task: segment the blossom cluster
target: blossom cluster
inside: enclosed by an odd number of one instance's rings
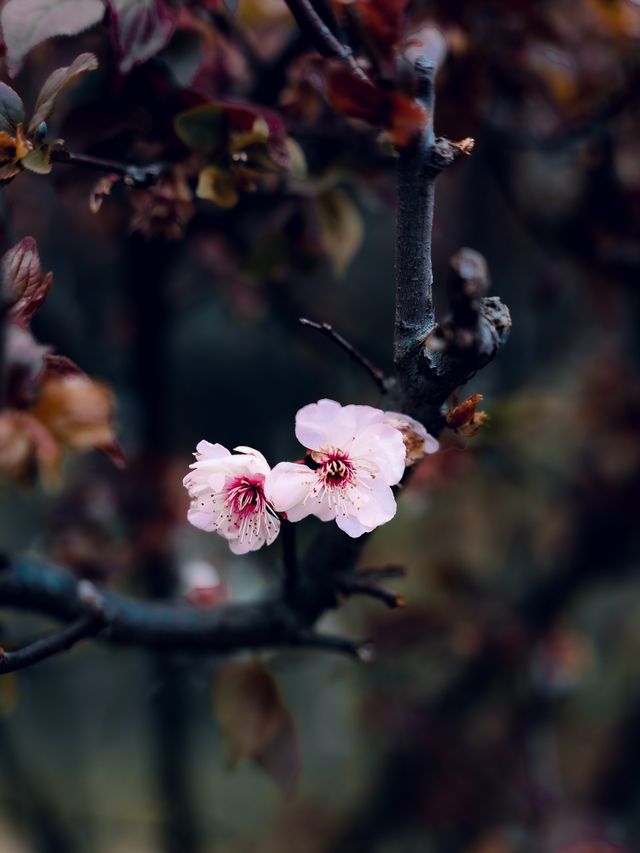
[[[335,521],[340,529],[355,538],[391,520],[397,510],[392,487],[400,482],[406,467],[438,449],[438,443],[421,424],[405,415],[362,405],[342,406],[333,400],[323,399],[298,410],[294,433],[307,452],[302,462],[281,462],[271,468],[262,454],[253,448],[240,446],[232,453],[221,445],[202,440],[197,446],[194,463],[183,482],[191,498],[188,520],[202,530],[215,532],[227,539],[233,553],[242,554],[272,543],[278,535],[282,518],[294,523],[312,514],[323,521]]]

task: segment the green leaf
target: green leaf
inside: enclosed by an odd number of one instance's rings
[[[0,130],[9,133],[14,137],[17,124],[24,121],[25,117],[23,102],[16,92],[9,86],[3,82],[0,82]]]
[[[13,77],[20,71],[26,54],[36,45],[50,37],[76,35],[101,21],[105,13],[105,6],[102,0],[7,0],[0,13],[0,23],[7,51],[9,73]]]
[[[25,169],[38,174],[48,174],[52,171],[51,160],[51,145],[47,145],[34,149],[20,160]]]
[[[34,133],[42,122],[46,122],[53,111],[58,97],[64,88],[76,79],[79,75],[98,69],[98,61],[95,55],[91,53],[83,53],[78,56],[70,66],[58,68],[48,77],[39,93],[29,127],[29,132]]]
[[[231,173],[213,166],[207,166],[200,173],[196,193],[199,198],[212,201],[221,207],[228,209],[234,207],[238,202],[239,196],[234,177]]]
[[[217,106],[211,105],[203,105],[186,111],[178,115],[174,121],[175,130],[178,136],[187,146],[196,151],[211,155],[226,151],[228,136],[228,120],[224,110]]]

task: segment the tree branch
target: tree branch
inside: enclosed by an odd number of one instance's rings
[[[396,259],[396,306],[394,352],[398,384],[395,390],[399,409],[421,421],[431,433],[437,433],[443,426],[442,406],[452,392],[491,360],[506,341],[510,330],[510,311],[496,298],[481,298],[489,284],[483,258],[470,250],[462,250],[453,260],[458,288],[452,287],[452,317],[445,326],[437,327],[433,296],[432,233],[436,179],[441,171],[472,150],[474,140],[466,139],[458,143],[435,137],[433,121],[435,102],[435,65],[420,56],[415,63],[418,98],[427,111],[428,119],[422,134],[413,145],[399,152],[398,169],[398,205]],[[457,346],[437,345],[440,335]],[[478,278],[474,287],[471,279]]]
[[[396,271],[396,316],[394,346],[397,380],[393,383],[394,407],[422,421],[434,433],[443,425],[442,406],[449,394],[492,358],[508,336],[510,323],[508,311],[498,300],[484,297],[488,281],[482,260],[467,249],[456,256],[451,287],[452,318],[438,327],[434,314],[431,242],[436,175],[472,147],[469,140],[457,144],[434,137],[433,123],[435,67],[422,58],[415,63],[419,99],[428,111],[428,122],[419,141],[399,154]],[[314,625],[326,611],[339,605],[339,593],[371,595],[397,607],[402,601],[374,584],[377,579],[397,574],[397,568],[354,572],[369,534],[352,540],[333,525],[324,525],[302,562],[295,555],[293,538],[285,525],[285,585],[263,601],[200,609],[174,602],[139,601],[106,590],[102,595],[105,623],[100,637],[114,643],[127,643],[170,652],[215,653],[284,646],[314,647],[369,658],[372,650],[347,639],[315,633]],[[0,556],[0,605],[30,610],[66,621],[77,632],[90,611],[76,578],[33,558],[25,558],[3,569]],[[374,367],[328,325],[302,321],[332,338],[373,376],[381,390],[387,391],[390,385]],[[148,179],[131,167],[68,153],[59,160],[114,171],[135,181]],[[288,0],[309,23],[313,8],[307,0]]]
[[[344,651],[350,642],[335,638],[325,643],[310,641],[310,632],[318,613],[337,605],[336,593],[328,596],[324,578],[319,577],[315,584],[307,576],[307,582],[299,587],[295,603],[290,603],[281,595],[276,593],[261,602],[246,604],[230,604],[210,609],[196,608],[182,603],[137,600],[106,590],[100,592],[103,610],[102,621],[96,626],[96,611],[83,595],[82,587],[72,575],[35,558],[24,558],[0,570],[0,605],[30,611],[72,623],[72,643],[83,636],[80,625],[87,631],[87,620],[92,619],[94,633],[101,630],[101,638],[116,644],[129,644],[167,651],[198,653],[212,653],[272,647],[310,645]],[[68,635],[61,631],[61,648],[53,637],[41,642],[54,641],[52,654],[69,646],[64,645]]]
[[[8,652],[0,649],[0,675],[10,673],[27,667],[70,649],[80,640],[94,635],[101,630],[102,622],[94,616],[83,616],[58,632],[30,644],[19,650]]]
[[[8,652],[0,648],[0,674],[5,674],[22,669],[70,649],[81,640],[95,635],[101,631],[105,624],[106,616],[102,600],[93,585],[83,580],[77,586],[77,593],[85,612],[69,625],[57,632],[15,651]]]
[[[74,153],[60,147],[53,147],[51,151],[51,158],[52,162],[89,168],[120,176],[128,186],[138,189],[146,188],[155,184],[166,170],[166,164],[156,163],[145,165],[127,164],[84,154]]]
[[[299,318],[299,322],[304,326],[318,330],[330,339],[346,352],[348,356],[362,367],[367,372],[374,382],[382,395],[386,394],[388,390],[386,377],[382,371],[378,368],[367,358],[362,354],[348,341],[344,337],[334,330],[330,324],[325,322],[320,323],[304,318]]]

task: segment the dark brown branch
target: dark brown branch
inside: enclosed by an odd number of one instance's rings
[[[362,354],[348,341],[344,337],[334,330],[330,324],[325,322],[320,323],[304,318],[300,318],[299,322],[303,325],[317,330],[324,334],[346,352],[348,356],[362,367],[373,380],[381,394],[386,394],[388,390],[387,383],[384,373]]]
[[[509,312],[496,297],[483,299],[479,294],[467,297],[461,292],[452,299],[453,317],[447,326],[437,327],[433,299],[432,232],[436,178],[441,171],[472,150],[473,140],[467,139],[457,144],[435,136],[433,124],[435,72],[434,64],[421,57],[414,62],[418,98],[428,113],[428,120],[422,134],[413,145],[399,152],[398,175],[398,205],[396,259],[396,307],[394,357],[397,370],[397,408],[418,419],[434,434],[443,427],[442,405],[452,393],[491,360],[508,337],[510,326]],[[434,346],[440,333],[444,334],[445,327],[447,336],[466,343],[464,348]],[[470,250],[463,250],[453,263],[459,263],[458,278],[462,280],[461,272],[471,257]]]
[[[430,115],[425,131],[415,145],[399,154],[397,255],[396,272],[397,291],[394,351],[398,381],[393,385],[394,407],[421,420],[434,433],[443,425],[442,405],[451,392],[493,357],[508,335],[508,312],[498,300],[486,298],[482,264],[469,261],[470,255],[459,254],[452,294],[452,326],[442,325],[442,338],[453,337],[439,352],[424,345],[436,328],[432,290],[431,241],[435,176],[469,148],[469,143],[457,144],[435,139],[433,128],[434,84],[435,68],[420,59],[416,64],[419,98]],[[353,573],[369,535],[352,540],[332,525],[325,524],[303,560],[298,563],[293,550],[293,538],[285,539],[285,585],[266,600],[248,604],[231,604],[211,609],[200,609],[174,602],[137,601],[111,592],[103,592],[105,624],[100,636],[109,641],[175,652],[224,653],[247,649],[301,646],[337,651],[368,660],[372,648],[344,638],[318,634],[313,627],[326,611],[337,606],[340,592],[371,595],[398,607],[400,600],[370,582],[398,573],[396,567]],[[90,614],[74,577],[32,559],[23,559],[0,572],[0,605],[31,610],[75,624]],[[332,338],[371,374],[382,391],[389,387],[383,376],[328,325],[302,321]],[[114,164],[71,155],[79,163],[113,171]],[[314,11],[305,0],[290,1],[295,7]],[[460,330],[471,331],[471,341],[460,335]],[[132,179],[131,168],[120,165]]]
[[[94,633],[101,630],[101,638],[116,644],[123,643],[168,651],[196,653],[218,653],[249,649],[302,645],[357,654],[358,645],[339,637],[320,638],[311,630],[319,613],[337,605],[336,594],[329,592],[327,584],[332,583],[330,571],[325,576],[305,574],[306,580],[297,590],[295,604],[278,594],[259,602],[248,604],[231,604],[213,608],[195,608],[187,604],[133,599],[106,590],[99,592],[104,620],[94,627]],[[74,577],[66,572],[33,558],[23,559],[0,569],[0,606],[27,610],[68,622],[74,627],[71,637],[81,637],[80,624],[87,630],[87,620],[96,620],[96,609]],[[65,628],[58,637],[67,637]],[[55,644],[52,655],[58,650]]]
[[[61,147],[53,147],[51,153],[52,162],[76,166],[81,166],[117,175],[123,179],[124,183],[133,188],[140,189],[155,185],[166,169],[166,165],[158,163],[143,165],[127,164],[116,161],[71,152]]]
[[[400,150],[398,160],[398,201],[396,255],[396,301],[394,355],[398,363],[414,343],[417,337],[424,336],[434,324],[432,254],[431,248],[435,189],[435,176],[429,168],[435,141],[433,119],[435,100],[435,65],[419,61],[416,65],[418,96],[427,113],[427,123],[422,133],[412,145]]]
[[[368,78],[363,69],[358,66],[349,48],[338,39],[324,21],[310,0],[285,0],[302,33],[313,45],[322,56],[339,59],[349,66],[354,76],[366,82]]]

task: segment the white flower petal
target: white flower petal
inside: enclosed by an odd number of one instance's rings
[[[302,445],[309,450],[321,450],[328,447],[337,447],[346,448],[351,442],[356,432],[356,421],[353,413],[347,411],[338,403],[329,399],[324,399],[308,405],[299,410],[296,416],[296,436]]]
[[[283,462],[277,464],[266,477],[265,484],[265,495],[276,511],[289,513],[291,509],[302,504],[309,493],[315,481],[315,473],[305,465],[298,463]]]
[[[336,517],[337,526],[348,535],[353,538],[357,538],[369,531],[355,516],[338,514]]]

